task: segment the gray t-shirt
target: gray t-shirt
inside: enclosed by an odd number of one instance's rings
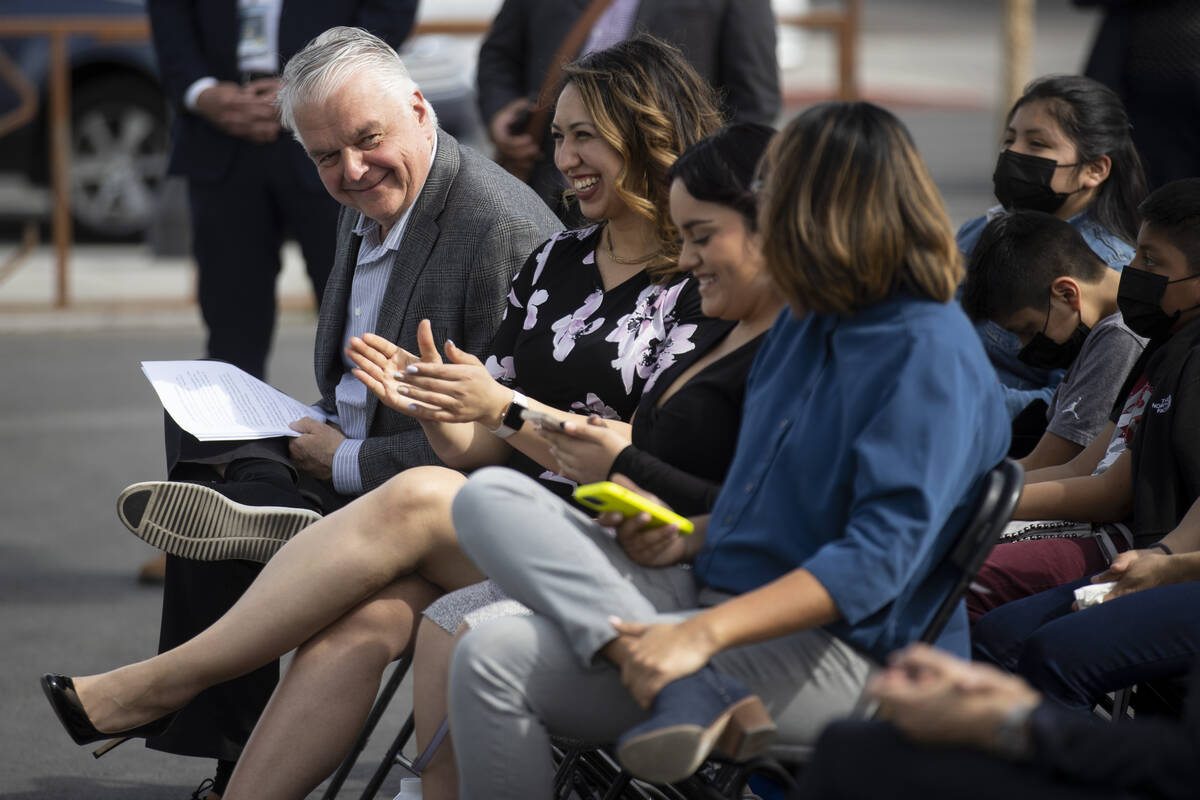
[[[1133,333],[1124,323],[1119,312],[1099,321],[1087,337],[1079,354],[1067,371],[1049,405],[1047,431],[1085,448],[1108,422],[1117,395],[1146,344],[1146,340]]]

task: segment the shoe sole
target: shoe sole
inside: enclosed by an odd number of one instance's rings
[[[662,728],[631,739],[623,743],[618,750],[618,760],[631,775],[653,783],[666,784],[680,782],[696,772],[714,749],[718,749],[735,761],[746,761],[764,752],[775,736],[776,728],[758,697],[750,696],[729,708],[709,726],[681,725]]]
[[[261,507],[249,506],[230,500],[209,487],[192,483],[161,481],[136,483],[123,490],[117,501],[117,513],[122,523],[136,536],[156,548],[175,556],[198,561],[246,560],[264,563],[300,530],[321,518],[316,512],[306,509],[266,506]],[[131,520],[126,514],[126,503],[142,492],[149,494],[139,519]]]

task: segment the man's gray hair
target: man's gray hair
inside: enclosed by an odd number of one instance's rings
[[[304,105],[325,103],[333,92],[340,88],[352,77],[357,77],[364,71],[376,78],[387,93],[398,100],[406,97],[418,88],[396,51],[383,40],[361,28],[340,26],[325,31],[310,42],[287,62],[282,74],[281,85],[276,101],[283,126],[295,132],[295,110]],[[431,120],[436,124],[436,118],[430,105]]]

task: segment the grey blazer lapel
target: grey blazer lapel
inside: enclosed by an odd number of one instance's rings
[[[349,292],[361,240],[354,230],[361,215],[358,211],[343,207],[339,216],[334,261],[320,305],[314,351],[314,366],[317,385],[327,406],[333,407],[334,391],[343,373],[341,350]]]
[[[460,157],[457,140],[439,128],[437,134],[437,150],[433,164],[410,215],[382,301],[376,327],[376,333],[407,348],[415,348],[415,342],[401,342],[406,328],[415,329],[419,319],[410,319],[408,313],[415,286],[426,267],[440,231],[438,220],[444,210],[449,190],[459,171]],[[367,419],[373,420],[378,401],[372,393],[368,398]]]

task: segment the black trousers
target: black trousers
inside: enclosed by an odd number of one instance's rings
[[[1124,800],[1135,795],[1100,785],[1080,786],[1040,773],[1029,765],[1010,761],[972,749],[926,747],[912,743],[891,726],[880,722],[842,722],[831,725],[821,736],[813,760],[801,773],[800,788],[792,800],[877,800],[881,798],[927,800]]]
[[[165,437],[169,479],[203,482],[235,501],[246,504],[298,507],[330,513],[351,499],[336,493],[331,484],[297,472],[287,456],[287,440],[277,439],[242,442],[200,442],[182,430],[167,415]],[[180,711],[174,723],[163,735],[149,739],[147,747],[180,755],[236,761],[279,679],[278,659],[252,672],[202,692]],[[158,652],[173,648],[198,634],[222,616],[240,597],[257,576],[263,565],[246,561],[202,562],[168,556]],[[227,472],[224,480],[209,465],[230,463],[239,459],[254,459],[252,466]]]
[[[316,180],[315,167],[286,131],[274,142],[266,144],[239,142],[233,163],[220,182],[188,181],[194,257],[198,268],[198,302],[208,331],[207,356],[228,361],[256,376],[264,377],[276,316],[276,280],[281,268],[280,247],[288,235],[299,243],[318,302],[321,297],[334,259],[338,205]]]

